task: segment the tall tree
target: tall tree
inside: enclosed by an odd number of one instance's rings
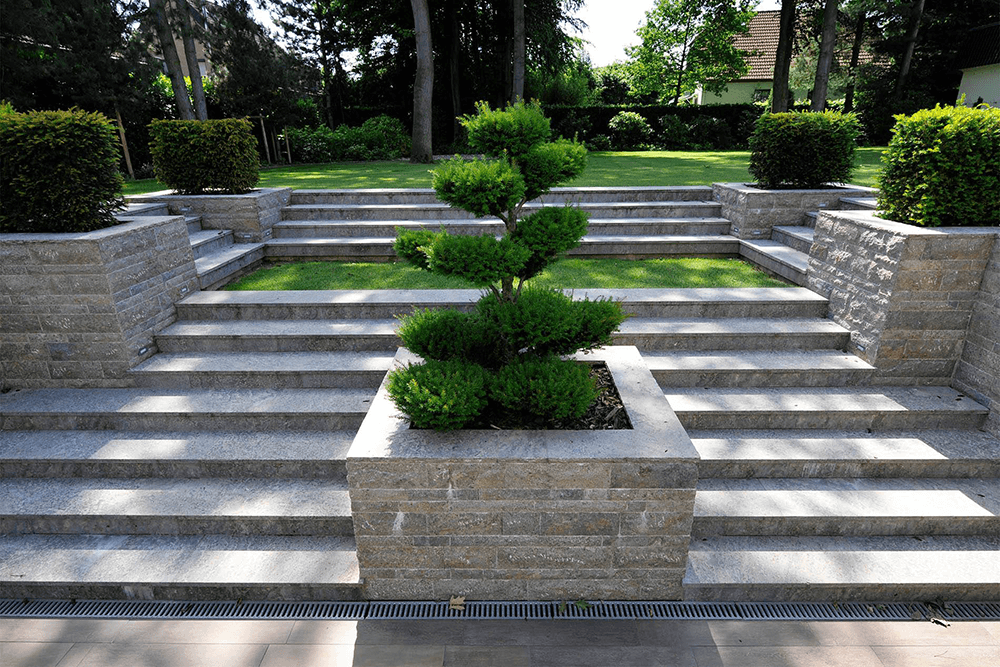
[[[913,5],[910,20],[910,26],[907,32],[905,46],[900,65],[899,73],[894,90],[894,99],[899,100],[905,87],[909,74],[920,25],[923,15],[925,0],[916,0]]]
[[[796,20],[796,0],[782,0],[780,18],[780,27],[773,78],[771,113],[788,112],[789,84],[789,77],[794,40],[794,31]]]
[[[523,99],[524,95],[526,46],[525,0],[511,0],[511,10],[513,26],[512,59],[511,67],[512,71],[512,87],[508,99],[513,103]]]
[[[820,45],[815,81],[811,98],[811,111],[822,112],[826,107],[829,80],[835,52],[838,11],[838,0],[826,0],[824,7],[822,35]]]
[[[414,81],[413,104],[413,122],[411,156],[411,161],[427,163],[433,161],[432,140],[432,107],[434,74],[431,35],[430,15],[427,0],[411,0],[415,30],[417,58],[416,76]]]
[[[653,9],[646,13],[646,21],[637,31],[641,44],[627,49],[633,92],[639,96],[656,94],[661,100],[677,104],[684,94],[693,91],[698,84],[712,92],[721,92],[729,81],[737,79],[747,71],[746,52],[733,47],[732,36],[746,31],[753,14],[753,0],[658,0]]]
[[[174,41],[169,19],[165,0],[149,0],[150,9],[160,48],[171,84],[174,97],[181,119],[193,121],[196,117],[187,90],[180,61]]]
[[[172,0],[176,3],[177,13],[177,21],[184,48],[186,62],[191,82],[194,112],[198,120],[207,120],[207,105],[203,86],[200,63],[198,59],[195,40],[196,32],[192,14],[194,10],[187,0]]]

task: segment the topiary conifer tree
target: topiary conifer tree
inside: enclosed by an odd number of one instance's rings
[[[550,141],[550,126],[537,104],[519,103],[498,110],[479,102],[476,114],[461,118],[471,146],[488,157],[473,161],[451,159],[433,172],[433,185],[439,199],[480,217],[493,216],[504,222],[504,235],[452,235],[446,232],[399,231],[394,248],[400,257],[432,272],[461,276],[486,291],[471,313],[448,309],[419,311],[402,319],[399,334],[405,346],[425,360],[390,372],[387,390],[395,403],[418,427],[445,430],[462,427],[497,409],[518,412],[528,424],[580,417],[598,395],[587,368],[563,357],[610,343],[611,335],[625,318],[618,303],[605,299],[575,301],[560,291],[530,287],[525,283],[557,259],[560,254],[578,245],[587,228],[587,213],[571,206],[548,206],[522,217],[525,204],[580,174],[586,165],[587,151],[580,143],[566,140]]]

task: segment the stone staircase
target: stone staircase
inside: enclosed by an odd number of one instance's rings
[[[804,286],[808,269],[809,251],[812,244],[815,224],[819,212],[812,211],[804,214],[801,225],[773,226],[770,239],[755,239],[743,240],[740,253],[743,257],[770,272],[784,278],[797,285]],[[876,210],[877,199],[873,197],[844,197],[839,200],[837,210]]]

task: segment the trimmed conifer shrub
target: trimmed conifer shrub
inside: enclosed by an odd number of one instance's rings
[[[252,191],[259,179],[259,158],[256,139],[253,135],[249,121],[244,118],[200,121],[188,120],[155,120],[150,124],[151,143],[150,147],[157,179],[181,194],[237,194]]]
[[[849,183],[853,170],[855,149],[860,127],[856,115],[828,111],[821,113],[807,112],[803,113],[793,112],[762,115],[758,120],[750,140],[751,153],[749,171],[759,186],[767,189],[780,187],[817,188],[830,183]]]

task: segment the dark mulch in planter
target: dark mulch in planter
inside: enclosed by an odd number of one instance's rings
[[[592,367],[590,376],[594,378],[601,393],[583,416],[575,420],[562,420],[546,421],[520,412],[500,411],[492,412],[467,428],[476,429],[517,430],[604,430],[631,429],[632,426],[610,372],[604,364],[597,364]]]

